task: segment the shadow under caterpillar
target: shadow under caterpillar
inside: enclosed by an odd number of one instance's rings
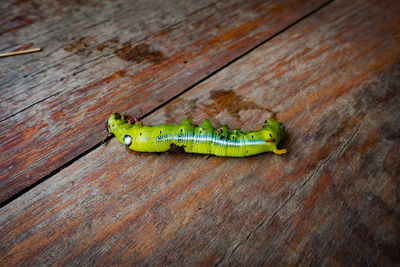
[[[106,125],[108,132],[114,134],[117,139],[131,149],[140,152],[153,152],[180,151],[189,153],[210,154],[218,156],[237,157],[243,157],[253,155],[270,151],[276,154],[283,154],[287,152],[286,149],[278,149],[278,143],[286,136],[284,126],[278,121],[271,118],[267,120],[261,129],[254,131],[242,132],[238,127],[230,132],[228,126],[225,125],[217,129],[212,126],[211,122],[207,119],[199,126],[193,125],[188,117],[180,125],[171,125],[165,124],[154,126],[143,126],[137,118],[133,118],[115,113],[110,116]]]

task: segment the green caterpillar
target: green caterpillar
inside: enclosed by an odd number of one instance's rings
[[[242,132],[238,127],[229,133],[229,127],[225,125],[216,130],[207,118],[200,126],[193,125],[188,117],[179,125],[169,125],[165,124],[156,126],[144,126],[139,122],[137,118],[123,117],[120,114],[116,113],[111,115],[106,126],[109,133],[113,133],[117,139],[126,145],[130,149],[141,152],[164,152],[174,150],[190,153],[211,154],[218,156],[239,157],[244,157],[270,151],[280,155],[286,153],[286,149],[278,149],[277,145],[285,136],[285,131],[283,125],[275,119],[268,119],[265,123],[264,127],[256,131]]]

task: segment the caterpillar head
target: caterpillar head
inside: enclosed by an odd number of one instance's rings
[[[286,135],[284,126],[278,121],[274,119],[271,118],[266,120],[263,129],[264,138],[266,139],[266,142],[271,143],[271,144],[274,148],[273,147],[273,152],[277,154],[282,154],[286,153],[286,149],[277,149],[277,145],[281,140],[285,138]]]
[[[107,122],[107,126],[106,127],[108,132],[116,134],[115,133],[116,131],[121,124],[124,123],[120,114],[118,113],[113,113],[109,118]]]
[[[128,135],[126,135],[126,132],[128,128],[132,127],[131,120],[130,118],[125,116],[125,117],[120,115],[119,113],[114,113],[108,119],[106,127],[108,132],[114,134],[117,139],[124,143],[129,147],[132,143],[132,137]]]

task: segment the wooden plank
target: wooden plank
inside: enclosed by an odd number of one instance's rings
[[[110,1],[69,1],[62,3],[55,1],[1,1],[0,6],[0,13],[5,15],[1,17],[0,34],[2,41],[0,45],[0,51],[8,51],[21,46],[28,47],[37,45],[43,48],[41,54],[21,57],[15,57],[0,61],[0,121],[60,92],[70,91],[101,79],[119,70],[124,64],[109,61],[115,50],[121,49],[128,42],[139,43],[149,37],[164,31],[173,26],[181,23],[200,10],[211,7],[217,0],[197,1],[137,1],[133,2],[124,0]]]
[[[273,265],[284,265],[288,264],[342,266],[351,264],[359,266],[375,265],[392,266],[400,264],[400,219],[399,196],[400,166],[399,156],[400,148],[400,122],[398,118],[400,113],[400,94],[398,89],[400,84],[400,65],[398,61],[389,72],[361,92],[365,95],[352,102],[353,107],[362,107],[365,114],[356,112],[360,118],[345,142],[341,142],[317,167],[295,191],[289,192],[284,204],[278,207],[273,215],[267,216],[242,240],[230,247],[223,260],[223,265],[243,265],[249,262],[256,265],[267,262]],[[366,104],[360,104],[361,101],[369,102],[368,111]],[[378,100],[370,101],[377,96]]]
[[[400,40],[396,37],[400,31],[399,4],[391,2],[361,1],[336,1],[260,47],[146,119],[146,123],[178,122],[189,113],[197,123],[207,116],[212,117],[214,122],[237,126],[245,122],[245,129],[260,126],[268,109],[272,109],[288,129],[289,138],[284,145],[290,150],[286,156],[267,154],[242,159],[210,157],[199,155],[129,153],[114,139],[85,156],[1,209],[0,223],[1,265],[80,264],[216,264],[303,263],[360,263],[393,265],[399,261],[398,193],[399,163],[397,157],[400,143],[398,113]]]
[[[69,90],[86,88],[97,81],[97,86],[111,81],[105,76],[117,78],[125,73],[125,70],[120,72],[121,64],[112,64],[104,58],[109,54],[110,46],[115,45],[117,49],[123,45],[119,43],[118,35],[138,41],[145,39],[167,29],[172,25],[180,23],[201,9],[207,7],[216,1],[205,1],[200,4],[196,0],[183,3],[179,1],[153,1],[150,8],[146,1],[131,3],[124,1],[103,2],[89,1],[78,3],[70,1],[66,3],[24,1],[1,1],[0,6],[4,21],[0,29],[2,39],[1,46],[7,49],[26,42],[28,37],[31,42],[19,48],[26,49],[38,43],[45,49],[39,57],[15,57],[0,61],[0,120],[6,120],[7,117],[46,99]],[[65,115],[77,111],[64,106],[59,108],[56,114],[47,114],[43,107],[32,108],[10,121],[1,121],[2,130],[0,137],[1,164],[0,171],[0,203],[9,196],[28,186],[56,168],[48,165],[39,173],[33,171],[33,179],[24,167],[18,168],[19,164],[27,166],[33,162],[42,161],[41,166],[46,165],[42,157],[41,150],[34,147],[45,140],[50,144],[53,137],[48,135],[49,131],[53,133],[59,128],[54,120],[49,123],[48,116],[57,116],[60,123]],[[17,185],[18,189],[6,185],[15,174],[13,170],[17,170],[26,182]],[[12,129],[14,121],[19,121],[16,126],[18,130],[13,137]],[[93,72],[94,66],[104,61],[107,62]],[[138,67],[133,64],[127,64],[133,72]],[[38,123],[32,122],[26,124],[26,119],[38,120]],[[34,140],[36,131],[42,138]],[[47,153],[52,153],[53,148],[47,146]],[[31,23],[18,23],[33,18]],[[64,96],[63,101],[70,100],[71,96]],[[15,20],[14,16],[27,19]],[[71,34],[69,28],[77,29]],[[66,159],[59,159],[61,165]],[[23,156],[24,153],[28,153],[27,157]],[[84,41],[80,36],[85,36]],[[80,90],[76,95],[80,96]],[[54,144],[55,149],[59,146]],[[108,90],[111,86],[103,90]]]
[[[320,1],[286,1],[278,3],[263,0],[247,2],[237,0],[222,2],[196,13],[185,21],[136,45],[133,41],[126,43],[118,42],[121,47],[112,52],[113,56],[96,60],[83,66],[85,70],[82,74],[96,80],[70,90],[63,86],[72,80],[85,81],[82,77],[61,77],[62,82],[52,97],[40,101],[35,105],[1,122],[0,129],[7,129],[0,138],[1,161],[0,166],[0,200],[3,201],[23,190],[64,164],[100,142],[104,137],[103,126],[110,113],[120,110],[135,112],[138,116],[142,116],[223,66],[324,3]],[[98,44],[85,39],[77,38],[78,42],[68,47],[69,53],[76,53],[74,63],[81,65],[76,59],[89,57],[92,50],[88,51],[85,46],[93,47]],[[59,73],[55,72],[48,79],[60,79]],[[41,84],[40,89],[55,91]],[[120,36],[126,41],[130,36]]]

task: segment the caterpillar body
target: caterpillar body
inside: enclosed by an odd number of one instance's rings
[[[278,144],[286,135],[283,125],[278,121],[274,119],[268,119],[260,130],[244,132],[237,128],[230,132],[228,126],[225,125],[217,129],[212,126],[211,122],[207,119],[199,126],[193,125],[188,117],[180,125],[170,125],[166,124],[154,126],[143,126],[140,121],[115,113],[110,116],[106,125],[109,132],[115,135],[118,140],[134,151],[143,152],[164,152],[174,150],[190,153],[210,154],[218,156],[237,157],[244,157],[270,151],[278,154],[282,154],[286,153],[286,149],[278,149]]]

